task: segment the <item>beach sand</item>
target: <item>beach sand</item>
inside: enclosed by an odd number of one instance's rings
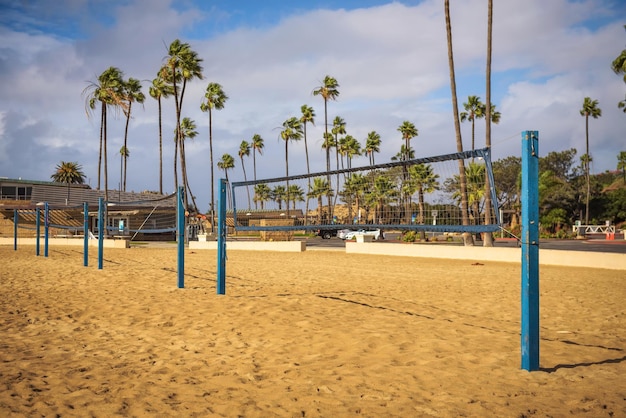
[[[558,417],[563,416],[626,417],[626,271],[556,267],[541,267],[541,371],[529,372],[521,369],[520,340],[520,266],[515,264],[358,255],[335,251],[308,251],[301,253],[228,251],[226,296],[216,296],[216,251],[186,251],[185,289],[177,289],[175,249],[155,248],[105,249],[103,270],[97,270],[97,251],[90,251],[88,268],[83,266],[83,253],[76,247],[51,247],[48,258],[35,256],[34,247],[0,246],[0,417],[220,416],[233,417],[460,417]]]

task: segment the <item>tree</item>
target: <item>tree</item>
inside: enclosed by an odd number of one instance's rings
[[[67,191],[66,206],[70,199],[70,184],[84,184],[85,176],[80,165],[76,162],[68,162],[62,161],[55,167],[55,172],[51,175],[51,179],[56,182],[61,183],[67,183]]]
[[[161,98],[167,98],[174,94],[173,87],[164,81],[160,74],[165,70],[162,68],[156,78],[152,80],[152,85],[149,89],[150,96],[157,100],[158,104],[159,134],[159,193],[163,195],[163,158],[162,135],[162,105]]]
[[[108,182],[107,149],[107,109],[110,105],[113,108],[124,105],[123,84],[123,74],[121,70],[115,67],[110,67],[98,77],[98,82],[90,82],[87,87],[83,90],[83,96],[86,96],[86,112],[89,117],[99,101],[101,105],[100,120],[100,141],[98,165],[98,177],[97,188],[99,191],[101,182],[100,177],[102,170],[102,163],[104,160],[104,178],[105,200],[108,200]]]
[[[435,174],[431,165],[422,163],[420,164],[414,165],[409,168],[409,173],[411,181],[417,190],[418,196],[418,205],[419,215],[417,219],[418,223],[424,225],[424,212],[425,208],[424,201],[424,193],[431,193],[439,189],[439,180],[438,182],[439,175]],[[426,238],[423,229],[420,233],[420,239],[424,240]]]
[[[203,61],[196,52],[192,50],[189,44],[176,39],[170,45],[168,49],[168,55],[161,75],[167,82],[171,84],[174,92],[176,115],[176,127],[175,146],[180,149],[180,156],[182,179],[185,189],[184,200],[187,205],[189,195],[191,198],[194,212],[198,210],[193,195],[190,190],[187,173],[184,143],[181,137],[181,117],[185,90],[188,82],[195,78],[203,79],[201,62]],[[175,183],[177,189],[178,187],[178,174],[175,167]],[[178,83],[182,83],[181,87]]]
[[[375,131],[371,131],[368,135],[366,141],[365,147],[365,151],[369,157],[369,161],[370,165],[374,165],[375,163],[374,153],[380,153],[381,138],[379,134]]]
[[[449,69],[454,123],[456,136],[457,152],[463,152],[463,147],[460,126],[456,88],[452,42],[451,22],[449,8],[449,0],[445,0],[444,4],[446,25],[447,43]],[[469,220],[467,194],[467,184],[464,164],[462,160],[458,161],[460,177],[461,199],[462,223],[464,226],[469,225]],[[471,234],[463,233],[464,246],[473,245],[473,239]]]
[[[126,121],[124,137],[124,148],[126,152],[123,158],[123,177],[122,190],[126,191],[127,167],[127,157],[129,156],[127,140],[128,140],[128,129],[131,116],[132,103],[135,102],[142,104],[145,100],[145,96],[141,90],[142,88],[140,81],[131,77],[124,84],[124,99],[128,105],[124,109],[124,113],[126,117]]]
[[[622,173],[625,186],[626,184],[626,151],[621,151],[618,156],[618,163],[617,168],[618,170],[622,170]]]
[[[411,148],[410,143],[411,139],[418,136],[418,131],[413,123],[408,121],[404,121],[397,129],[402,135],[402,139],[404,140],[404,152],[408,153]],[[400,160],[406,161],[409,159],[407,154],[403,154],[403,158]]]
[[[324,113],[325,123],[324,142],[326,153],[326,170],[330,172],[330,147],[328,142],[329,138],[328,127],[328,117],[327,104],[329,100],[336,100],[340,93],[338,89],[339,85],[336,79],[326,74],[322,85],[317,88],[313,91],[313,95],[316,96],[321,95],[324,101]],[[329,215],[332,219],[332,212],[331,203],[329,199],[328,204],[328,209]],[[330,187],[330,175],[327,179]]]
[[[296,208],[296,203],[305,201],[304,196],[304,192],[300,186],[296,184],[291,184],[289,187],[287,195],[288,195],[288,199],[292,202],[292,209],[295,210]],[[286,203],[289,204],[289,201]]]
[[[257,151],[261,156],[264,146],[264,141],[262,137],[258,134],[254,134],[252,138],[251,146],[253,155],[253,162],[254,180],[257,181],[256,162],[256,155]],[[255,200],[255,210],[257,207],[257,200]]]
[[[244,181],[247,181],[246,171],[245,170],[244,157],[250,155],[250,145],[247,141],[243,140],[240,145],[239,151],[238,154],[240,158],[244,177]],[[252,207],[251,206],[250,196],[248,186],[246,186],[247,195],[248,201],[248,208]]]
[[[317,199],[318,203],[318,223],[321,224],[323,223],[323,204],[322,200],[323,196],[327,196],[328,200],[330,200],[332,196],[333,192],[328,181],[329,180],[319,177],[314,178],[312,189],[309,193],[309,197]]]
[[[583,106],[580,112],[581,116],[585,117],[586,143],[586,148],[587,162],[585,165],[586,181],[587,185],[586,194],[585,225],[588,225],[589,219],[589,209],[590,187],[590,176],[589,163],[591,160],[591,156],[589,148],[589,117],[596,119],[602,115],[601,110],[598,106],[598,100],[593,100],[589,97],[584,97]]]
[[[281,139],[285,142],[285,155],[286,173],[286,177],[290,176],[289,175],[288,164],[288,147],[289,141],[296,141],[301,139],[303,134],[302,128],[302,124],[299,119],[295,117],[291,117],[283,123],[283,129],[280,134]],[[289,205],[288,205],[290,198],[288,193],[290,189],[289,185],[289,181],[288,179],[286,184],[287,198],[287,214],[289,214]]]
[[[314,119],[316,115],[313,108],[305,104],[301,105],[301,114],[300,121],[303,127],[303,134],[305,149],[305,156],[306,160],[307,174],[310,174],[310,169],[308,148],[307,139],[307,123],[315,124]],[[307,185],[307,195],[305,211],[305,225],[309,224],[308,223],[308,218],[306,215],[309,209],[309,202],[308,195],[311,189],[311,183],[309,178]]]
[[[467,121],[471,122],[471,149],[474,150],[475,148],[475,120],[480,119],[485,117],[484,110],[485,112],[486,107],[480,100],[479,96],[472,96],[468,96],[467,103],[463,103],[463,106],[466,112],[460,112],[460,121],[463,122]]]
[[[214,232],[215,214],[214,204],[215,200],[214,193],[215,184],[214,173],[213,150],[212,123],[212,109],[220,110],[224,108],[225,103],[229,97],[225,94],[221,85],[217,83],[209,83],[206,89],[205,96],[206,101],[201,104],[200,109],[204,112],[209,112],[209,144],[210,162],[211,184],[211,199],[210,203],[211,211],[211,224],[212,232]],[[256,168],[255,170],[255,177],[256,175]]]
[[[412,149],[410,142],[412,138],[418,136],[418,131],[413,123],[405,120],[397,129],[402,135],[404,143],[401,147],[400,158],[401,161],[407,161],[415,157],[411,155]],[[406,166],[402,165],[402,171],[403,175],[402,180],[403,183],[401,189],[403,192],[400,198],[404,200],[403,204],[407,223],[410,223],[411,212],[410,210],[411,200],[410,185],[408,184],[408,174]],[[409,186],[408,190],[405,186]]]
[[[611,67],[614,72],[619,75],[623,74],[623,79],[626,84],[626,49],[624,49],[615,59],[612,63]],[[626,98],[618,103],[618,108],[622,109],[626,114]],[[626,25],[624,25],[625,30],[626,29]]]
[[[259,202],[262,210],[264,209],[264,202],[271,200],[271,190],[267,184],[256,184],[254,190],[255,194],[254,199],[255,203]]]
[[[228,170],[235,167],[235,161],[233,157],[229,154],[225,153],[217,163],[218,168],[224,171],[227,185],[229,184]],[[228,197],[229,207],[232,207],[232,198],[230,190],[230,187],[227,187],[227,191]]]
[[[272,195],[271,193],[272,198],[278,205],[278,209],[282,211],[282,204],[285,200],[286,201],[288,207],[288,196],[287,189],[285,186],[281,185],[276,185],[272,190]]]

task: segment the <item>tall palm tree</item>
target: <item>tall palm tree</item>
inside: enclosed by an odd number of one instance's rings
[[[264,141],[262,137],[258,134],[254,134],[252,138],[251,146],[253,154],[253,164],[254,178],[255,182],[257,180],[256,163],[256,155],[257,151],[261,156],[264,148]]]
[[[56,182],[61,183],[67,183],[67,191],[66,206],[70,199],[70,184],[84,184],[85,176],[80,165],[76,162],[68,162],[62,161],[55,167],[55,172],[51,175],[51,179]]]
[[[379,134],[375,131],[371,131],[368,135],[366,141],[365,147],[365,151],[369,157],[369,161],[370,165],[374,165],[375,163],[374,153],[380,153],[381,138]]]
[[[313,108],[305,104],[301,106],[301,113],[300,122],[302,123],[303,131],[303,136],[305,148],[306,165],[307,169],[307,174],[310,174],[309,156],[308,152],[307,135],[307,123],[311,123],[312,125],[316,125],[314,120],[316,115]]]
[[[444,4],[446,27],[448,57],[453,113],[456,138],[457,152],[463,152],[463,148],[460,125],[456,90],[456,86],[452,42],[452,35],[450,14],[449,7],[449,0],[445,0]],[[467,182],[465,172],[465,168],[463,160],[459,160],[458,164],[460,176],[461,200],[462,224],[465,226],[469,225],[468,201],[467,196]],[[463,234],[464,245],[468,246],[474,244],[472,235],[468,233]]]
[[[161,75],[167,82],[171,84],[174,93],[176,113],[176,133],[175,144],[180,150],[179,154],[180,156],[182,180],[185,187],[185,194],[184,199],[186,203],[189,201],[188,196],[191,197],[194,211],[198,211],[195,203],[195,199],[190,191],[186,167],[186,160],[184,144],[181,138],[181,119],[184,95],[186,89],[187,83],[195,78],[203,79],[201,62],[203,61],[196,52],[192,50],[189,44],[176,39],[170,45],[168,49],[168,55],[166,58],[166,64],[163,68]],[[175,179],[176,189],[178,186],[178,175],[175,170]]]
[[[484,104],[480,101],[480,97],[472,95],[468,97],[467,103],[463,103],[463,106],[466,111],[460,113],[460,118],[461,122],[467,121],[471,122],[471,149],[474,150],[475,148],[475,120],[480,119],[486,117],[484,112],[486,108]]]
[[[149,91],[150,96],[157,100],[158,104],[159,132],[159,193],[163,195],[163,163],[162,130],[162,105],[161,98],[167,98],[174,94],[173,87],[164,80],[160,74],[164,71],[162,67],[157,76],[152,82],[152,86],[150,86]]]
[[[235,161],[233,157],[229,154],[225,153],[217,163],[218,168],[224,171],[227,185],[229,185],[228,170],[235,167]],[[232,198],[231,194],[230,187],[227,187],[227,191],[229,207],[232,207]]]
[[[244,161],[244,157],[248,156],[249,158],[250,152],[250,145],[247,141],[243,140],[240,145],[240,146],[238,154],[240,158],[244,177],[244,181],[247,181],[247,177],[245,167]],[[248,201],[248,208],[252,207],[251,206],[250,195],[248,186],[246,186],[247,195]]]
[[[336,100],[340,93],[338,89],[339,85],[336,79],[326,74],[322,85],[318,87],[313,91],[313,95],[316,96],[321,95],[324,101],[325,133],[325,137],[329,136],[328,135],[328,119],[327,104],[329,100]],[[330,171],[330,151],[328,147],[326,149],[326,159],[327,171]]]
[[[182,151],[182,145],[184,144],[187,138],[191,139],[195,138],[198,134],[196,129],[196,125],[194,121],[187,117],[185,117],[181,122],[179,128],[175,130],[175,137],[178,136],[178,142],[181,146],[179,147]],[[176,155],[175,160],[176,162]]]
[[[288,147],[289,141],[297,141],[302,138],[303,134],[302,124],[299,119],[295,117],[292,117],[283,123],[283,129],[280,134],[281,139],[285,142],[285,154],[286,176],[287,178],[289,176],[288,153]],[[287,179],[286,187],[287,195],[287,202],[288,203],[290,199],[288,192],[290,191],[289,184],[289,180]],[[287,203],[287,210],[287,215],[289,215],[289,206]]]
[[[211,212],[211,224],[212,232],[214,232],[215,215],[214,204],[215,200],[214,195],[215,180],[214,179],[213,144],[212,129],[212,109],[220,110],[224,108],[225,103],[228,99],[228,97],[224,92],[222,86],[218,83],[209,83],[205,92],[205,101],[201,104],[200,109],[204,112],[209,112],[209,135],[210,157],[211,189],[211,200],[210,204]]]
[[[581,116],[585,117],[586,141],[586,154],[587,158],[585,166],[586,180],[586,187],[587,185],[586,196],[585,225],[589,225],[589,211],[590,189],[590,169],[589,169],[591,158],[589,147],[589,117],[596,119],[602,115],[602,111],[598,106],[598,100],[593,100],[589,97],[584,97],[583,106],[580,112]]]
[[[330,148],[328,142],[327,143],[329,134],[328,129],[328,116],[327,105],[329,100],[336,100],[340,93],[339,90],[339,84],[336,79],[328,75],[326,75],[322,84],[313,91],[313,96],[322,96],[324,103],[324,110],[325,130],[323,139],[324,139],[326,154],[326,170],[330,172]],[[332,212],[331,203],[329,199],[328,204],[329,219],[332,219]],[[330,188],[330,174],[327,178]]]
[[[413,158],[410,154],[412,150],[410,143],[411,139],[418,136],[418,131],[414,124],[408,121],[404,121],[397,129],[402,135],[404,142],[401,148],[401,161],[407,161]],[[404,193],[400,197],[400,199],[404,199],[405,214],[407,223],[410,222],[411,215],[410,211],[411,201],[411,193]],[[403,179],[403,184],[401,188],[404,191],[405,184],[408,180],[408,174],[406,166],[402,165]]]
[[[131,111],[133,102],[143,104],[145,100],[145,94],[141,91],[142,87],[140,81],[131,77],[124,84],[124,99],[127,103],[127,107],[123,110],[126,117],[126,121],[124,137],[124,148],[128,153],[128,146],[127,142],[128,138],[128,129],[131,116]],[[123,160],[124,162],[123,188],[122,190],[126,191],[127,167],[127,155],[125,155]]]
[[[100,120],[100,141],[98,165],[98,177],[97,188],[99,191],[101,182],[100,178],[102,170],[102,162],[104,162],[104,178],[105,200],[108,200],[107,132],[107,107],[123,107],[124,103],[123,84],[123,72],[119,69],[115,67],[108,67],[98,78],[98,82],[90,82],[83,91],[83,96],[86,96],[86,112],[89,117],[99,101],[101,105]]]

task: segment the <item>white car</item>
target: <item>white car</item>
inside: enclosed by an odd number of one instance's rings
[[[380,229],[369,230],[361,229],[357,230],[359,231],[352,231],[345,234],[343,239],[348,240],[350,240],[354,238],[358,235],[374,236],[373,237],[374,240],[378,240],[380,238],[381,234],[381,233]]]
[[[341,239],[345,239],[346,235],[350,233],[355,233],[356,231],[357,230],[347,229],[342,229],[337,231],[337,237]]]

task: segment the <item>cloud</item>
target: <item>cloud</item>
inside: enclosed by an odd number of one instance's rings
[[[213,112],[214,162],[227,152],[236,157],[240,142],[258,133],[265,139],[265,155],[256,157],[259,177],[272,177],[284,174],[284,145],[278,138],[278,127],[289,117],[299,115],[302,103],[314,107],[317,122],[307,128],[312,171],[325,169],[325,156],[321,148],[324,114],[323,100],[311,94],[328,73],[340,82],[340,97],[328,105],[330,122],[337,114],[346,120],[348,132],[364,144],[367,133],[375,129],[383,139],[377,162],[389,161],[402,144],[397,128],[405,119],[415,123],[420,135],[412,141],[418,157],[455,151],[443,7],[440,1],[398,2],[358,8],[275,10],[279,18],[268,18],[268,9],[210,8],[201,3],[174,4],[168,0],[108,2],[105,9],[92,2],[75,1],[50,9],[16,9],[0,20],[0,34],[6,41],[0,51],[0,129],[0,175],[46,181],[59,160],[79,161],[95,187],[99,144],[99,108],[87,119],[83,89],[109,66],[118,66],[126,76],[141,79],[146,97],[144,105],[134,105],[129,135],[128,185],[133,190],[158,189],[159,145],[157,102],[148,95],[148,88],[166,56],[169,43],[178,38],[190,44],[203,60],[204,80],[195,80],[186,87],[183,115],[196,121],[199,135],[186,147],[191,185],[202,209],[207,207],[210,192],[208,114],[199,110],[207,83],[219,82],[230,98],[223,110]],[[623,149],[624,116],[615,104],[624,97],[624,83],[608,67],[624,46],[623,13],[604,1],[531,0],[524,2],[494,2],[493,101],[502,113],[502,123],[493,127],[494,158],[520,154],[521,130],[539,130],[541,152],[577,147],[581,156],[584,143],[584,120],[578,113],[585,95],[599,100],[604,115],[590,125],[595,170],[614,169],[617,153]],[[451,4],[454,48],[459,104],[472,95],[485,96],[486,8],[483,1],[473,0]],[[163,155],[166,190],[173,190],[173,157],[174,107],[171,99],[163,101]],[[124,116],[110,112],[108,138],[110,184],[117,184],[119,173],[119,151],[124,139]],[[290,173],[305,173],[303,142],[290,146]],[[484,144],[484,121],[476,124],[477,146]],[[239,158],[231,179],[243,178]],[[469,124],[462,124],[465,145],[469,144]],[[366,165],[367,157],[354,160],[353,166]],[[62,31],[62,22],[75,22]]]

